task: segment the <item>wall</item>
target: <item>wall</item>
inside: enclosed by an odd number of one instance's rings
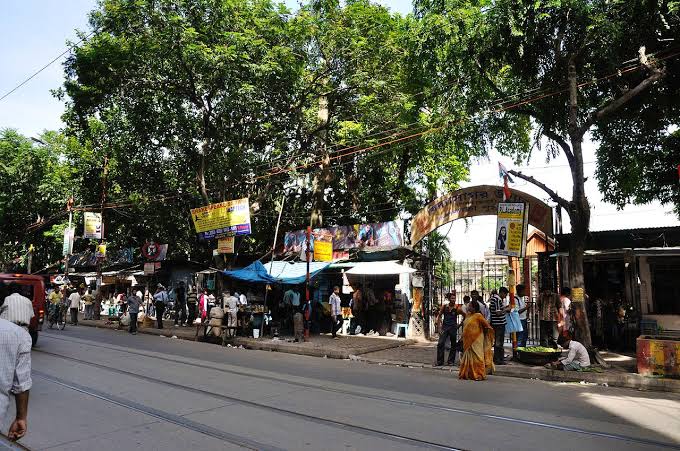
[[[644,319],[652,319],[657,321],[658,326],[664,327],[662,329],[669,330],[680,331],[680,315],[655,315],[644,315]]]
[[[638,260],[639,274],[638,274],[640,282],[639,286],[641,310],[641,314],[647,314],[654,311],[654,307],[652,293],[652,280],[650,268],[647,257],[641,256]]]

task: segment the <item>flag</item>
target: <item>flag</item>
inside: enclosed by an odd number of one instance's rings
[[[499,176],[503,179],[504,183],[503,189],[504,195],[504,201],[508,201],[511,196],[511,192],[508,185],[508,182],[512,182],[514,183],[513,179],[509,175],[507,170],[502,163],[498,162],[499,170]]]
[[[502,163],[498,162],[499,172],[499,177],[502,178],[508,177],[507,178],[510,183],[514,183],[514,181],[510,175],[509,175],[508,171]]]

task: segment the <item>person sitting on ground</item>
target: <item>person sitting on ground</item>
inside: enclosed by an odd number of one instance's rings
[[[578,371],[590,367],[591,364],[589,355],[587,349],[580,343],[574,340],[573,339],[571,333],[567,332],[564,336],[559,339],[558,343],[565,349],[569,350],[567,357],[546,365],[545,367],[561,369],[565,371]]]

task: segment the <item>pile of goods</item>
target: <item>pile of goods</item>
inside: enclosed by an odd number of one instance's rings
[[[561,355],[561,350],[548,347],[536,346],[530,347],[519,347],[516,349],[517,353],[517,359],[523,363],[533,365],[544,365],[548,363],[556,361]]]

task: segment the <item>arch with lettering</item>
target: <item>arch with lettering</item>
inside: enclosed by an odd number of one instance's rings
[[[486,215],[496,215],[498,210],[498,204],[503,201],[503,188],[499,186],[487,185],[480,185],[457,190],[433,201],[416,214],[411,223],[411,245],[415,245],[424,237],[441,226],[457,219]],[[513,190],[512,195],[508,202],[523,202],[529,206],[529,224],[543,232],[548,236],[553,236],[553,227],[552,208],[544,202],[524,192]]]

